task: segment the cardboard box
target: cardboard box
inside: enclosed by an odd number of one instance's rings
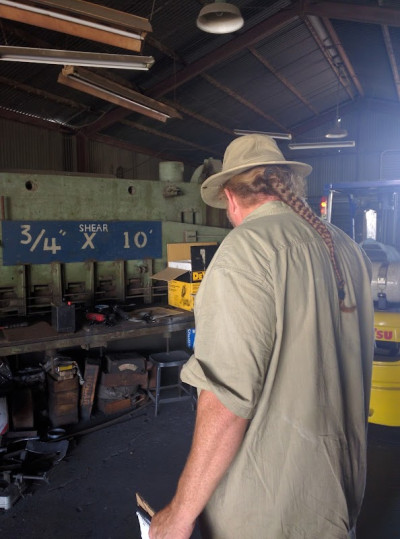
[[[199,242],[195,243],[181,243],[167,244],[167,261],[168,267],[150,277],[156,280],[168,281],[168,301],[169,305],[186,310],[192,311],[194,307],[194,299],[209,264],[218,247],[216,242]]]

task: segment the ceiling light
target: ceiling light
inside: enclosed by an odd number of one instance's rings
[[[198,16],[196,23],[198,28],[206,32],[216,34],[221,34],[230,33],[238,30],[243,26],[244,21],[238,8],[232,4],[215,0],[215,2],[207,5],[202,8]]]
[[[292,135],[289,133],[279,133],[262,131],[248,130],[243,130],[235,129],[234,132],[235,135],[242,136],[252,134],[258,134],[270,136],[271,138],[285,140],[292,140]]]
[[[58,82],[77,90],[87,93],[96,97],[163,122],[172,117],[177,118],[181,118],[181,116],[175,109],[146,96],[97,74],[82,68],[78,68],[70,66],[65,66],[59,75]]]
[[[341,127],[341,118],[337,117],[334,125],[325,135],[326,138],[333,139],[339,139],[344,138],[348,135],[348,131],[345,129]]]
[[[10,0],[0,0],[0,17],[84,38],[131,50],[136,52],[140,52],[144,38],[153,29],[147,19],[80,0],[68,0],[68,2],[62,2],[55,0],[35,0],[34,5]]]
[[[71,51],[47,49],[38,49],[22,47],[16,47],[0,46],[0,60],[7,61],[47,64],[51,64],[107,68],[129,69],[136,70],[148,70],[154,63],[154,58],[150,56],[121,55],[113,54],[94,53]]]
[[[345,138],[348,134],[346,129],[342,128],[341,123],[341,119],[339,115],[339,100],[340,78],[340,65],[339,68],[339,76],[337,80],[337,84],[336,107],[336,115],[334,125],[326,134],[325,137],[331,139],[338,139]]]
[[[312,149],[317,149],[340,148],[344,148],[355,147],[355,141],[351,140],[346,141],[328,141],[324,142],[302,143],[289,143],[288,145],[289,149],[293,150]]]

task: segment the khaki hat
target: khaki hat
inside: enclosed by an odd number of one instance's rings
[[[201,186],[201,195],[204,202],[209,205],[216,208],[226,208],[226,200],[224,196],[221,196],[221,187],[233,176],[255,167],[266,165],[285,165],[291,168],[293,172],[303,177],[309,176],[313,168],[309,165],[304,163],[293,161],[287,161],[279,149],[274,139],[270,136],[257,134],[250,134],[238,138],[232,141],[228,146],[225,152],[222,167],[222,171],[211,176],[205,180]]]

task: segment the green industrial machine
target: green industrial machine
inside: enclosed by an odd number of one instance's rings
[[[77,304],[88,305],[113,301],[120,303],[149,303],[166,300],[166,287],[151,280],[150,276],[166,266],[166,243],[182,242],[211,241],[220,242],[228,232],[228,228],[207,226],[207,209],[200,196],[200,185],[189,182],[130,180],[113,177],[82,176],[51,173],[6,173],[0,173],[1,244],[0,251],[0,320],[5,317],[35,315],[49,312],[52,304],[58,304],[63,300]]]

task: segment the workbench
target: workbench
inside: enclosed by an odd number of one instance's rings
[[[48,352],[77,347],[88,350],[92,348],[100,348],[107,347],[110,343],[121,340],[150,336],[161,336],[167,339],[173,333],[194,327],[194,316],[192,312],[170,307],[144,307],[132,312],[131,320],[118,320],[113,326],[85,324],[74,333],[57,333],[48,321],[44,320],[36,321],[27,327],[0,330],[0,357],[37,352]],[[154,320],[150,322],[143,320],[142,314],[147,311],[151,313]]]

